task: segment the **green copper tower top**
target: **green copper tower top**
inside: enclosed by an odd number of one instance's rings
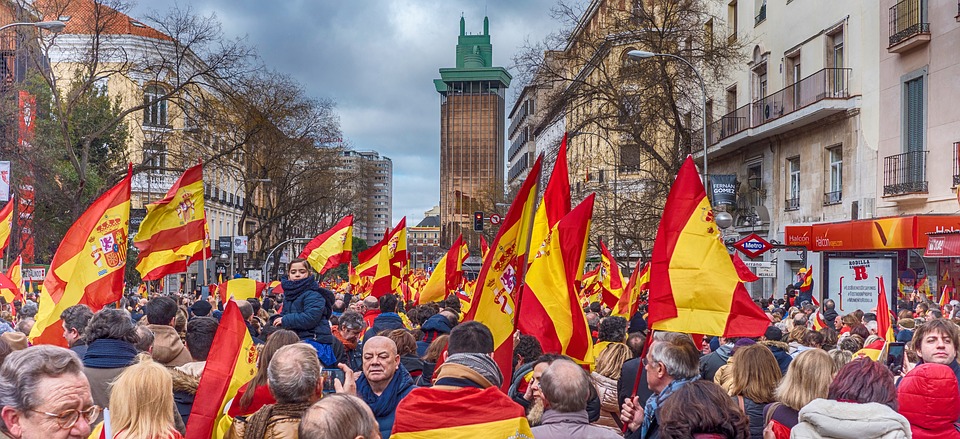
[[[440,68],[441,79],[434,80],[437,91],[446,94],[448,83],[452,82],[475,81],[494,81],[499,83],[502,88],[507,88],[513,78],[503,67],[494,67],[492,60],[492,45],[490,40],[488,16],[484,18],[482,34],[474,35],[466,33],[465,17],[461,17],[460,24],[460,32],[456,49],[456,68]]]

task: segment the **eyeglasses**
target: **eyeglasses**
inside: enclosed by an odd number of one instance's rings
[[[58,414],[36,410],[29,410],[31,411],[42,414],[55,419],[58,425],[62,429],[69,429],[73,427],[82,415],[88,423],[92,424],[100,415],[102,408],[96,405],[93,405],[84,410],[68,409]]]

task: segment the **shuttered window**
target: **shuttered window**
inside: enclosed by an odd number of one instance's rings
[[[904,135],[906,152],[920,151],[924,150],[923,137],[923,130],[924,104],[923,100],[924,90],[924,76],[904,82],[905,91],[904,102],[905,103],[904,114],[905,121],[904,128],[905,130]]]

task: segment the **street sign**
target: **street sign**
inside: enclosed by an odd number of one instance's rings
[[[498,224],[502,221],[502,217],[498,214],[494,213],[489,216],[490,223],[493,225],[497,225]]]
[[[734,247],[742,252],[750,258],[755,258],[760,255],[771,249],[772,245],[767,241],[755,233],[752,233],[743,239],[735,243]]]
[[[25,281],[29,281],[33,282],[42,281],[45,279],[48,266],[40,265],[25,265],[22,269],[22,279]]]
[[[231,249],[232,242],[231,241],[231,237],[227,236],[220,236],[218,239],[218,248],[221,253],[229,253]]]

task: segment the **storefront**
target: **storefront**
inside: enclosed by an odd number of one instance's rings
[[[915,291],[921,292],[932,300],[938,300],[940,288],[960,279],[960,253],[953,257],[928,255],[928,236],[947,235],[946,231],[956,234],[956,249],[960,251],[960,215],[915,215],[864,220],[785,227],[785,244],[804,247],[819,256],[819,272],[815,270],[814,278],[821,286],[814,291],[823,299],[831,298],[837,301],[840,314],[857,309],[869,311],[876,307],[878,289],[884,288],[891,303],[891,309],[896,309],[896,298],[905,298]]]
[[[960,231],[928,232],[928,241],[924,254],[924,258],[933,258],[937,261],[938,283],[936,291],[942,292],[946,289],[952,292],[950,299],[958,299],[957,289],[960,284]],[[933,300],[940,300],[938,296]]]

